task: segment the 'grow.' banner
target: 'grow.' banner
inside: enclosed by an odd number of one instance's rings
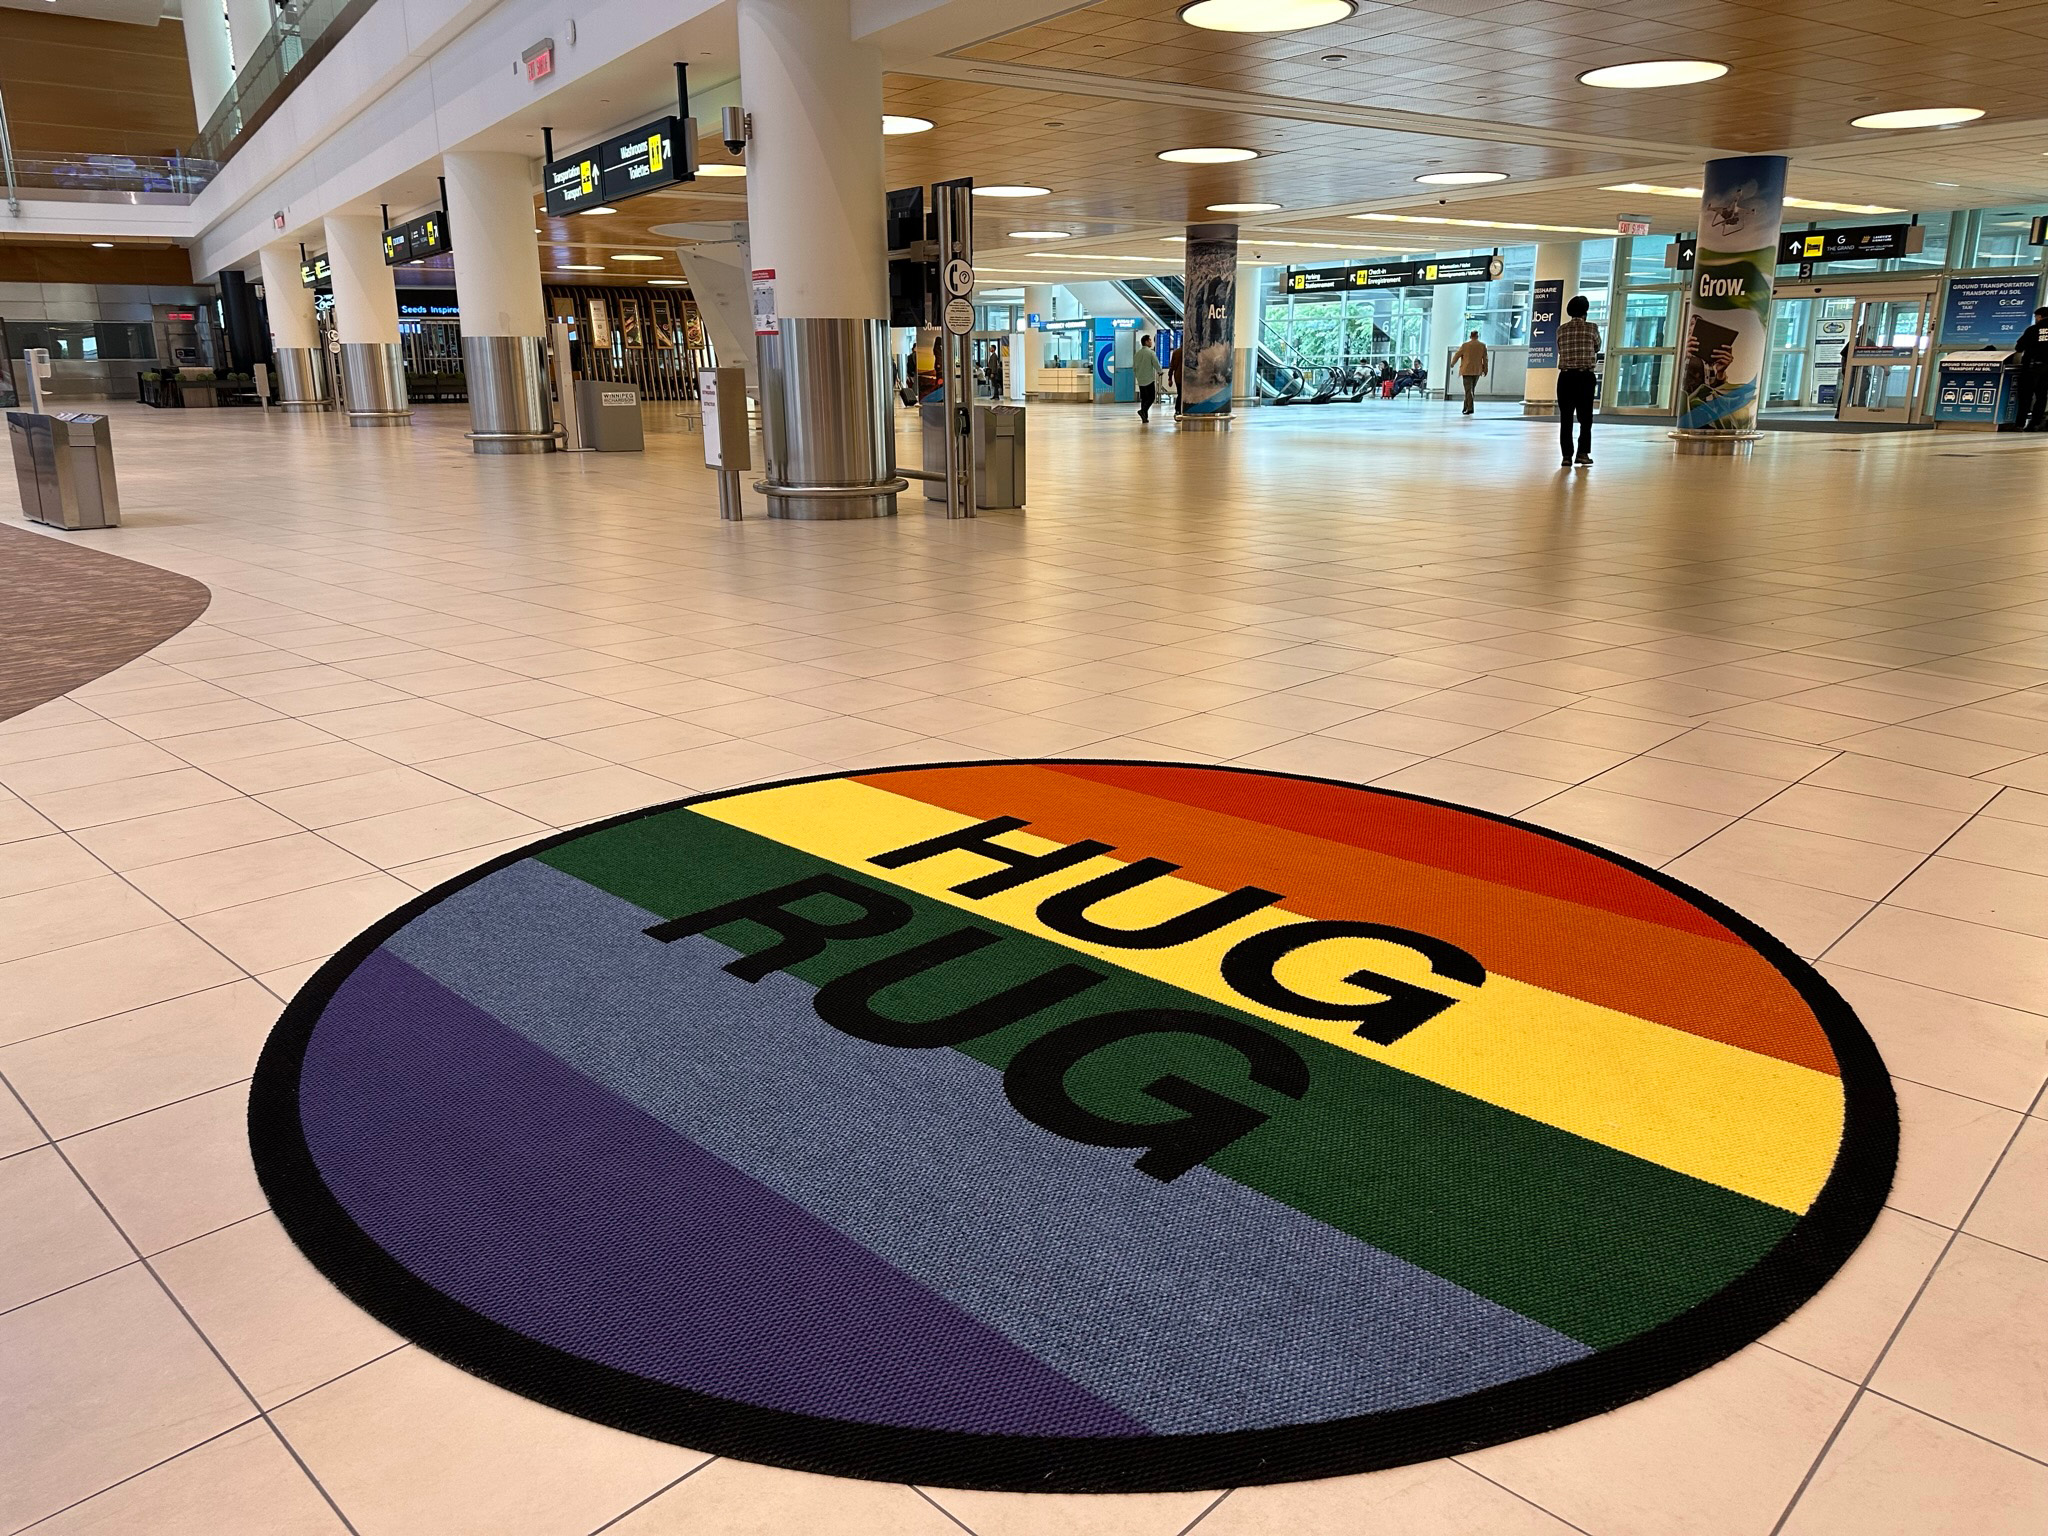
[[[1699,244],[1693,282],[1693,302],[1682,354],[1678,426],[1717,431],[1748,431],[1755,427],[1760,382],[1768,351],[1768,320],[1781,226],[1788,160],[1782,156],[1746,156],[1711,160],[1705,167]]]

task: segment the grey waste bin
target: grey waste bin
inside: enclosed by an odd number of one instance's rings
[[[980,509],[1017,509],[1026,505],[1025,407],[1008,404],[976,405],[972,418],[972,448],[974,467],[975,505]]]
[[[120,526],[119,501],[112,454],[109,419],[104,415],[80,412],[8,412],[10,446],[25,517],[69,531]]]
[[[645,447],[638,389],[633,385],[581,379],[576,385],[576,405],[584,446],[602,452],[642,451]]]

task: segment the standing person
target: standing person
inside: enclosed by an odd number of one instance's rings
[[[1183,355],[1181,347],[1177,341],[1173,348],[1167,369],[1172,392],[1177,402],[1182,391]]]
[[[1004,397],[1004,368],[1002,343],[991,343],[988,357],[987,370],[992,396],[1000,402]]]
[[[1140,421],[1149,425],[1149,413],[1156,401],[1161,367],[1151,336],[1140,336],[1139,346],[1134,356],[1133,375],[1137,388]]]
[[[1599,389],[1597,372],[1602,341],[1598,327],[1586,318],[1591,304],[1584,295],[1575,296],[1567,306],[1567,317],[1557,333],[1558,364],[1557,401],[1560,423],[1560,442],[1564,467],[1591,465],[1592,420]],[[1576,454],[1574,458],[1573,423],[1578,422]]]
[[[2048,306],[2034,311],[2035,323],[2020,335],[2013,356],[2019,364],[2017,430],[2048,431]]]
[[[1463,386],[1463,415],[1473,415],[1475,410],[1475,392],[1479,381],[1488,371],[1488,353],[1476,330],[1472,330],[1466,342],[1453,353],[1453,360],[1458,370]]]

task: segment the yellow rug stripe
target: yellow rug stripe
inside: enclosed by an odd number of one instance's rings
[[[1356,999],[1340,978],[1363,966],[1456,995],[1462,1000],[1390,1047],[1359,1038],[1350,1023],[1301,1019],[1242,998],[1220,976],[1222,953],[1248,934],[1303,920],[1279,907],[1256,912],[1199,941],[1163,951],[1115,949],[1075,940],[1039,923],[1035,908],[1051,893],[1121,866],[1107,856],[980,901],[954,895],[948,887],[997,867],[972,853],[948,853],[893,871],[866,862],[877,854],[974,824],[975,818],[844,778],[776,788],[698,805],[692,810],[858,871],[866,879],[905,888],[1330,1043],[1558,1128],[1797,1213],[1806,1210],[1832,1167],[1842,1134],[1843,1104],[1839,1079],[1495,974],[1476,990],[1432,975],[1421,955],[1367,939],[1332,941],[1296,954],[1278,975],[1304,995]],[[1168,876],[1100,904],[1090,914],[1103,923],[1134,927],[1196,907],[1219,893],[1193,882]],[[1059,845],[1019,831],[1000,840],[1022,852],[1045,852]],[[1469,934],[1444,934],[1451,940],[1486,955]]]

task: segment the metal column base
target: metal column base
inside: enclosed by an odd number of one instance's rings
[[[302,348],[279,348],[275,349],[277,395],[277,404],[287,412],[315,412],[329,409],[331,388],[327,351],[320,347]]]
[[[343,343],[341,357],[341,383],[346,412],[351,426],[385,426],[410,424],[411,414],[405,390],[403,357],[398,343]]]
[[[1715,431],[1691,429],[1677,429],[1670,432],[1677,454],[1689,455],[1747,456],[1764,433],[1756,430],[1738,431]]]
[[[1232,425],[1232,416],[1228,413],[1206,413],[1202,414],[1183,414],[1175,417],[1177,426],[1181,431],[1228,431]]]
[[[877,484],[850,487],[778,485],[765,480],[755,482],[755,490],[767,498],[769,517],[799,520],[845,520],[897,516],[896,494],[908,489],[908,480],[898,478]]]
[[[467,436],[478,455],[534,454],[554,451],[555,445],[543,340],[534,336],[462,336],[462,349],[473,429]]]

